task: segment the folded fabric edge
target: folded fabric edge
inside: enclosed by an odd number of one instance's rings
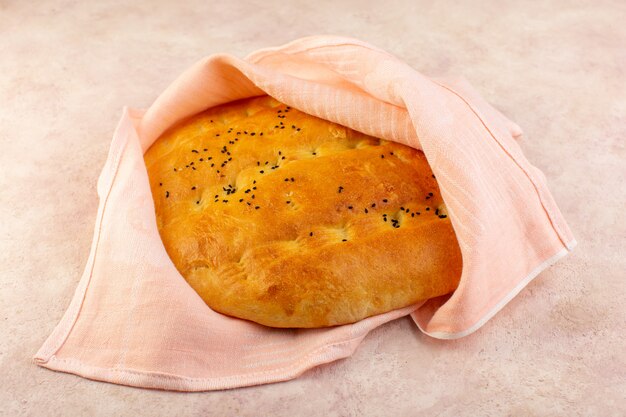
[[[69,335],[79,315],[89,285],[97,251],[102,222],[106,206],[106,202],[120,161],[121,156],[129,137],[136,125],[136,121],[144,112],[124,106],[122,115],[114,132],[106,160],[97,181],[96,189],[100,200],[95,220],[93,237],[88,258],[83,272],[68,306],[59,322],[40,348],[32,358],[35,363],[39,365],[46,363],[61,347]]]
[[[525,277],[506,295],[487,313],[472,325],[464,330],[457,332],[435,331],[430,332],[425,330],[419,323],[411,313],[411,317],[421,332],[433,338],[445,340],[452,340],[461,338],[469,335],[477,331],[483,326],[501,310],[531,282],[535,278],[542,272],[558,262],[561,259],[573,251],[577,244],[577,240],[572,240],[564,247],[537,266]]]
[[[348,357],[352,355],[369,331],[364,334],[342,341],[323,345],[306,355],[296,363],[269,371],[258,372],[240,375],[228,376],[194,378],[165,373],[149,372],[131,369],[110,369],[88,365],[76,360],[60,359],[53,355],[44,362],[36,361],[38,365],[51,370],[74,374],[89,379],[135,387],[187,392],[194,392],[229,389],[286,381],[297,377],[306,371],[314,367]]]

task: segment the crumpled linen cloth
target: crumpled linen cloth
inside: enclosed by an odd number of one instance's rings
[[[212,55],[195,64],[170,85],[147,111],[125,108],[96,188],[100,199],[90,256],[71,303],[61,321],[34,357],[35,363],[50,369],[72,373],[92,379],[133,386],[185,391],[222,389],[288,380],[315,366],[351,355],[370,329],[409,314],[422,331],[435,338],[457,338],[472,333],[490,319],[536,275],[573,249],[575,241],[548,189],[544,175],[526,159],[516,141],[522,130],[482,99],[463,79],[429,79],[387,52],[355,39],[316,35],[252,53],[243,60],[227,54]],[[275,329],[215,313],[199,298],[172,264],[159,237],[143,154],[162,132],[179,120],[225,102],[266,93],[292,107],[363,132],[423,150],[435,174],[462,251],[464,272],[455,294],[362,320],[355,324],[319,329]]]

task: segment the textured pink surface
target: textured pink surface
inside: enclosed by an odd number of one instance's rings
[[[8,415],[63,414],[223,414],[256,415],[260,409],[275,414],[381,415],[536,414],[621,415],[624,411],[624,310],[619,301],[624,296],[624,240],[623,149],[625,101],[623,86],[625,33],[621,24],[626,14],[619,4],[568,5],[559,1],[533,8],[520,4],[492,12],[443,3],[433,6],[401,4],[360,13],[350,6],[318,11],[283,3],[246,16],[245,5],[194,13],[177,5],[160,8],[139,5],[120,12],[115,5],[41,6],[34,10],[26,4],[5,6],[0,16],[1,46],[11,59],[0,60],[0,96],[7,105],[0,114],[2,145],[2,264],[0,306],[4,319],[0,342],[1,400]],[[240,56],[254,49],[304,35],[329,31],[362,38],[394,53],[425,73],[462,72],[487,98],[525,129],[524,152],[546,174],[551,190],[579,240],[579,248],[568,259],[543,273],[493,320],[476,333],[459,341],[439,342],[412,331],[409,320],[397,320],[370,333],[353,357],[315,370],[287,383],[232,391],[187,395],[131,389],[38,369],[29,359],[62,316],[88,255],[97,200],[93,186],[104,160],[119,108],[130,101],[147,107],[158,91],[199,56],[227,49]],[[298,13],[309,13],[310,19],[293,24]]]

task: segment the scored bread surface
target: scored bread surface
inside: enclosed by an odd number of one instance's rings
[[[168,254],[183,277],[213,310],[273,327],[320,327],[350,323],[451,292],[457,287],[461,272],[461,253],[435,179],[422,152],[400,144],[375,138],[291,108],[268,96],[263,96],[230,103],[210,109],[171,128],[152,145],[144,156],[154,200],[158,229]]]

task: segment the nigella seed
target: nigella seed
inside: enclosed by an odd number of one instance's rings
[[[410,210],[408,208],[404,211],[407,213],[409,213]]]
[[[295,180],[292,176],[290,179],[291,182],[294,182]]]
[[[411,217],[414,217],[415,215],[415,213],[411,213]]]
[[[384,159],[384,154],[381,154],[380,157],[382,159]]]
[[[430,207],[426,207],[426,211],[429,211],[430,209]]]
[[[287,199],[286,204],[290,204],[291,202],[292,201],[288,200]]]
[[[383,219],[386,223],[387,221],[387,217],[383,217]]]
[[[191,168],[195,171],[197,169],[194,167]]]
[[[430,192],[427,194],[432,197],[434,195],[432,194],[434,193]]]
[[[216,198],[218,198],[220,196],[216,194],[215,197]]]
[[[263,132],[260,132],[259,135],[262,136],[263,136]]]
[[[343,189],[342,185],[341,187],[340,185],[338,188],[338,193],[341,193]]]
[[[225,203],[226,203],[229,201],[226,199],[221,200]]]
[[[348,205],[348,209],[352,210],[353,208],[354,207],[350,205],[349,207]]]
[[[251,198],[254,199],[255,197],[254,193],[253,195],[252,193]]]
[[[256,184],[256,180],[253,180],[253,184]]]
[[[196,188],[196,186],[194,186],[190,189],[195,190]]]
[[[435,214],[438,215],[439,213],[439,209],[438,208],[435,210]]]
[[[250,202],[246,202],[248,206],[249,205],[250,207],[251,203]]]
[[[289,178],[285,178],[284,181],[287,182],[289,181]]]
[[[197,202],[196,200],[196,204],[200,204],[200,203],[199,199]]]
[[[168,192],[170,191],[166,191],[165,197],[168,198],[169,198],[170,193]]]
[[[162,186],[164,184],[160,183],[159,182],[159,186]]]
[[[296,131],[300,131],[301,129],[302,128],[297,128]]]
[[[176,172],[178,170],[175,168],[173,168],[174,172]]]
[[[261,207],[259,206],[255,206],[255,209],[259,209]]]
[[[249,135],[254,136],[255,136],[255,134],[257,133],[253,132]]]
[[[313,232],[311,232],[310,231],[309,236],[313,236]]]
[[[265,172],[262,170],[259,172],[262,174]]]
[[[199,161],[201,161],[201,162],[205,160],[202,158],[200,158]]]
[[[348,240],[346,239],[342,239],[342,242],[346,242]]]
[[[372,203],[371,207],[373,208],[377,205],[375,203]]]
[[[214,167],[215,164],[213,163],[212,162],[210,166],[213,167]]]
[[[404,211],[405,209],[402,205],[400,208],[401,211]]]
[[[368,212],[368,209],[366,208],[365,207],[364,211],[367,215]]]
[[[238,200],[240,201],[238,202],[243,202],[244,199],[242,198]]]
[[[441,215],[440,215],[437,217],[444,219],[442,218],[447,218],[447,215],[443,214]]]
[[[284,160],[285,158],[285,156],[281,156],[283,157],[280,159]]]
[[[255,186],[251,189],[255,190],[258,188]]]
[[[206,152],[209,150],[206,148],[204,148],[203,151]]]
[[[389,201],[386,199],[381,200],[385,203],[386,203]]]
[[[246,193],[248,193],[252,190],[248,189],[247,189],[243,192]]]
[[[198,153],[198,151],[194,149],[190,152],[197,153]]]

